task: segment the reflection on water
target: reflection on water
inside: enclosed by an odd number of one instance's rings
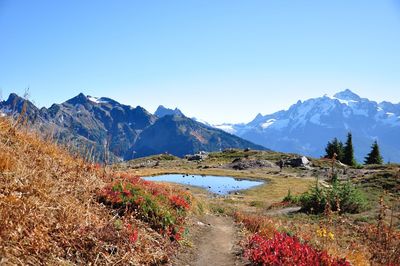
[[[249,180],[237,179],[232,177],[224,176],[209,176],[193,175],[171,174],[167,175],[161,175],[149,177],[145,177],[144,180],[155,181],[170,182],[193,186],[201,187],[206,189],[213,193],[224,195],[228,194],[235,191],[247,189],[260,185],[265,183],[261,181],[253,181]]]

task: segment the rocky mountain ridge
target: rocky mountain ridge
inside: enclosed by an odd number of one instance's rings
[[[51,134],[56,140],[68,145],[82,153],[88,154],[98,161],[114,161],[127,160],[144,156],[163,153],[168,153],[178,156],[182,156],[200,151],[216,151],[231,148],[247,148],[264,150],[265,148],[215,128],[204,125],[184,116],[181,112],[177,115],[166,114],[161,117],[152,114],[140,106],[134,108],[120,103],[109,98],[99,98],[85,95],[81,93],[61,104],[54,104],[49,108],[38,108],[31,102],[22,98],[15,94],[11,94],[7,100],[0,102],[0,110],[3,115],[13,115],[24,114],[28,123],[47,134]]]

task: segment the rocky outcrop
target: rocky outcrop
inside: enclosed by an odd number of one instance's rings
[[[201,161],[207,159],[208,155],[208,153],[203,151],[201,151],[197,153],[192,155],[186,155],[185,158],[189,161]]]
[[[184,114],[178,108],[172,109],[167,108],[162,105],[160,105],[157,109],[155,113],[153,114],[160,118],[165,116],[168,115],[172,115],[172,116],[176,115],[180,116],[184,116]]]
[[[235,170],[242,170],[260,168],[277,168],[277,166],[273,163],[267,160],[246,159],[244,159],[246,158],[238,158],[234,160],[228,166],[228,168],[231,168]]]

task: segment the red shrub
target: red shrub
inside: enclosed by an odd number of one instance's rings
[[[246,248],[245,255],[254,265],[285,265],[308,266],[318,265],[341,266],[346,266],[351,264],[344,259],[339,259],[329,256],[326,251],[318,251],[306,243],[302,243],[298,238],[289,236],[283,233],[276,233],[272,239],[269,239],[258,234],[255,234],[250,238]]]
[[[129,223],[126,227],[128,231],[129,236],[129,240],[131,244],[135,244],[138,239],[138,230],[136,228],[132,228],[132,227]]]
[[[169,198],[170,200],[170,201],[173,206],[174,207],[179,209],[188,210],[190,208],[190,204],[182,197],[179,195],[173,195]]]
[[[122,174],[114,179],[114,181],[104,187],[98,194],[99,201],[118,210],[121,216],[127,212],[134,214],[136,218],[140,219],[150,225],[155,230],[168,237],[172,240],[177,240],[181,239],[182,229],[191,206],[191,195],[184,191],[165,185],[143,180],[139,177],[126,174]],[[130,240],[133,244],[137,239],[137,232],[133,231],[130,234]]]

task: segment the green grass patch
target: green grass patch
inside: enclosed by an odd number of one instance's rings
[[[349,181],[342,182],[338,182],[333,182],[332,186],[328,187],[322,187],[317,183],[306,192],[301,195],[295,200],[299,202],[304,212],[317,214],[324,212],[328,205],[332,211],[337,211],[341,213],[358,213],[369,208],[365,195]]]

